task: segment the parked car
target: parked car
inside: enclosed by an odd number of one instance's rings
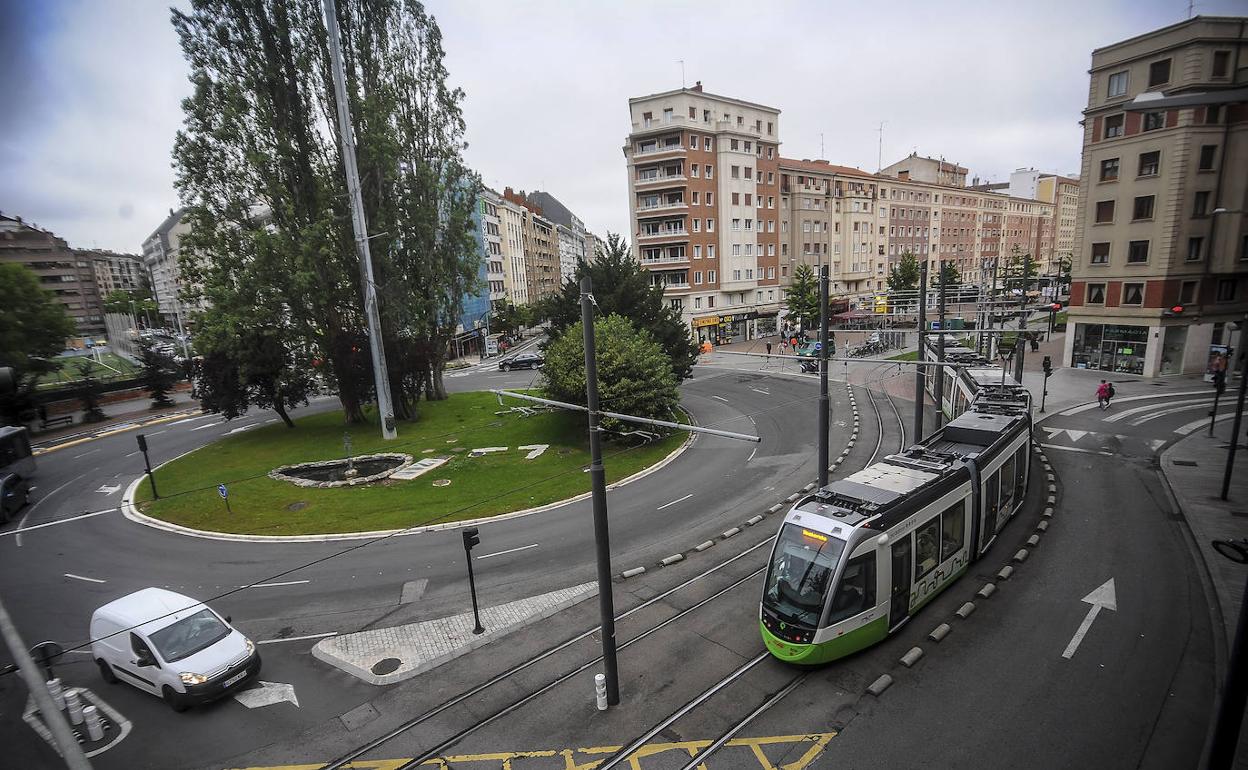
[[[123,680],[136,688],[163,698],[174,711],[181,712],[192,706],[219,698],[246,685],[259,674],[261,660],[254,643],[230,625],[230,618],[221,616],[195,599],[152,586],[107,603],[93,613],[90,625],[92,655],[104,680],[111,683]]]
[[[18,511],[25,506],[28,500],[29,488],[28,481],[19,475],[11,473],[0,476],[0,525],[15,517]]]
[[[514,368],[526,368],[533,369],[541,367],[544,363],[544,357],[537,353],[521,353],[506,358],[499,362],[498,368],[503,371],[509,371]]]

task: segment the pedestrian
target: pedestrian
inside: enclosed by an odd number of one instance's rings
[[[769,340],[765,344],[766,352],[767,356],[770,356],[772,352],[772,344]]]
[[[1109,391],[1110,387],[1106,380],[1102,379],[1096,391],[1096,394],[1099,408],[1103,410],[1107,408],[1110,396]]]
[[[1039,350],[1039,346],[1038,335],[1035,333],[1030,333],[1030,346],[1032,352],[1036,352]]]
[[[1111,400],[1115,397],[1116,393],[1114,386],[1111,382],[1106,382],[1106,388],[1105,409],[1109,408]]]

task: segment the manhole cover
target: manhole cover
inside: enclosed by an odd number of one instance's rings
[[[370,670],[374,675],[384,675],[392,673],[398,669],[401,664],[401,660],[396,658],[384,658],[373,665]]]
[[[305,501],[296,501],[286,506],[287,511],[298,511],[303,509],[307,507],[309,503]]]
[[[451,480],[447,479],[439,479],[432,482],[433,486],[438,487],[443,487],[451,485]]]

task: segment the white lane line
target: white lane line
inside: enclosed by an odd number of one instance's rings
[[[339,632],[330,632],[300,636],[255,641],[258,645],[308,640],[317,639],[334,636]]]
[[[684,501],[692,497],[694,493],[691,493],[683,497],[664,504],[658,507],[656,510],[662,510],[668,507]]]
[[[756,388],[750,387],[750,390],[754,391],[754,392],[766,395],[770,395],[769,391],[764,390]]]
[[[256,426],[254,422],[253,424],[250,424],[237,427],[229,431],[229,434],[234,434],[242,432]]]
[[[281,418],[272,418],[267,420],[266,419],[266,424],[279,422]]]
[[[29,517],[41,504],[61,490],[78,479],[76,478],[66,482],[42,497],[29,507],[19,523],[17,528],[11,533],[0,533],[0,535],[9,534],[15,534],[16,546],[21,547],[22,543],[21,534]]]
[[[1178,406],[1150,413],[1131,421],[1131,426],[1139,426],[1149,421],[1184,411],[1189,411],[1205,409],[1210,406],[1212,402],[1210,401],[1187,406]]]
[[[1113,399],[1113,403],[1122,403],[1131,402],[1149,399],[1166,398],[1181,396],[1204,395],[1210,391],[1205,390],[1200,391],[1187,391],[1168,393],[1161,393],[1128,397],[1117,398]],[[1065,410],[1056,414],[1064,416],[1069,416],[1093,409],[1100,405],[1095,402]]]
[[[489,558],[495,556],[513,553],[539,547],[540,544],[535,543],[521,547],[485,554],[475,557],[478,560]]]
[[[1108,417],[1104,418],[1104,422],[1116,422],[1138,414],[1150,411],[1162,407],[1190,404],[1197,404],[1206,402],[1211,400],[1212,396],[1210,394],[1209,398],[1183,400],[1157,404],[1151,404],[1115,413]]]
[[[1190,434],[1196,430],[1208,425],[1210,420],[1203,418],[1174,429],[1174,433],[1185,436]],[[1220,421],[1234,417],[1234,412],[1227,412],[1217,416],[1215,421]]]
[[[101,450],[97,449],[93,449],[87,452],[74,456],[73,459],[78,459],[97,452]]]
[[[1046,443],[1041,443],[1040,445],[1046,448],[1080,453],[1093,454],[1097,454],[1105,456],[1113,456],[1113,453],[1104,451],[1092,450]]]
[[[139,451],[135,451],[125,455],[125,458],[129,458],[139,454]]]
[[[16,535],[20,545],[20,537],[22,533],[59,525],[83,519],[114,512],[118,508],[111,508],[48,522],[23,528],[19,526],[18,530],[7,532],[0,532],[0,537],[11,535]]]
[[[249,587],[253,588],[270,587],[279,587],[295,585],[306,584],[311,581],[306,579],[304,580],[299,580],[279,582],[261,583],[255,584],[248,586],[238,586],[241,588],[245,588]]]
[[[712,395],[712,398],[719,400],[726,403],[729,401],[725,398],[718,395]]]
[[[170,422],[170,427],[182,424],[196,421],[216,416],[212,413],[182,419],[171,423]]]
[[[93,583],[102,584],[107,582],[106,580],[87,577],[71,573],[64,573],[65,577],[84,581]]]
[[[168,428],[164,430],[159,431],[149,434],[148,435],[152,437],[160,435],[168,432]]]
[[[224,423],[226,421],[220,421],[218,422],[208,423],[204,425],[196,427],[191,429],[192,432],[206,429],[211,427],[218,426]]]

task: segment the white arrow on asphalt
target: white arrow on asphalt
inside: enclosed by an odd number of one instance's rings
[[[1063,658],[1071,659],[1102,608],[1106,608],[1112,611],[1116,611],[1116,596],[1114,579],[1111,578],[1081,600],[1092,605],[1087,614],[1063,653]]]
[[[95,491],[108,495],[116,494],[120,489],[120,485],[111,485],[103,484]]]
[[[299,703],[297,699],[293,685],[282,683],[274,683],[261,680],[256,687],[238,692],[233,696],[236,700],[249,709],[253,709],[273,705],[285,701],[289,701],[299,708]]]

